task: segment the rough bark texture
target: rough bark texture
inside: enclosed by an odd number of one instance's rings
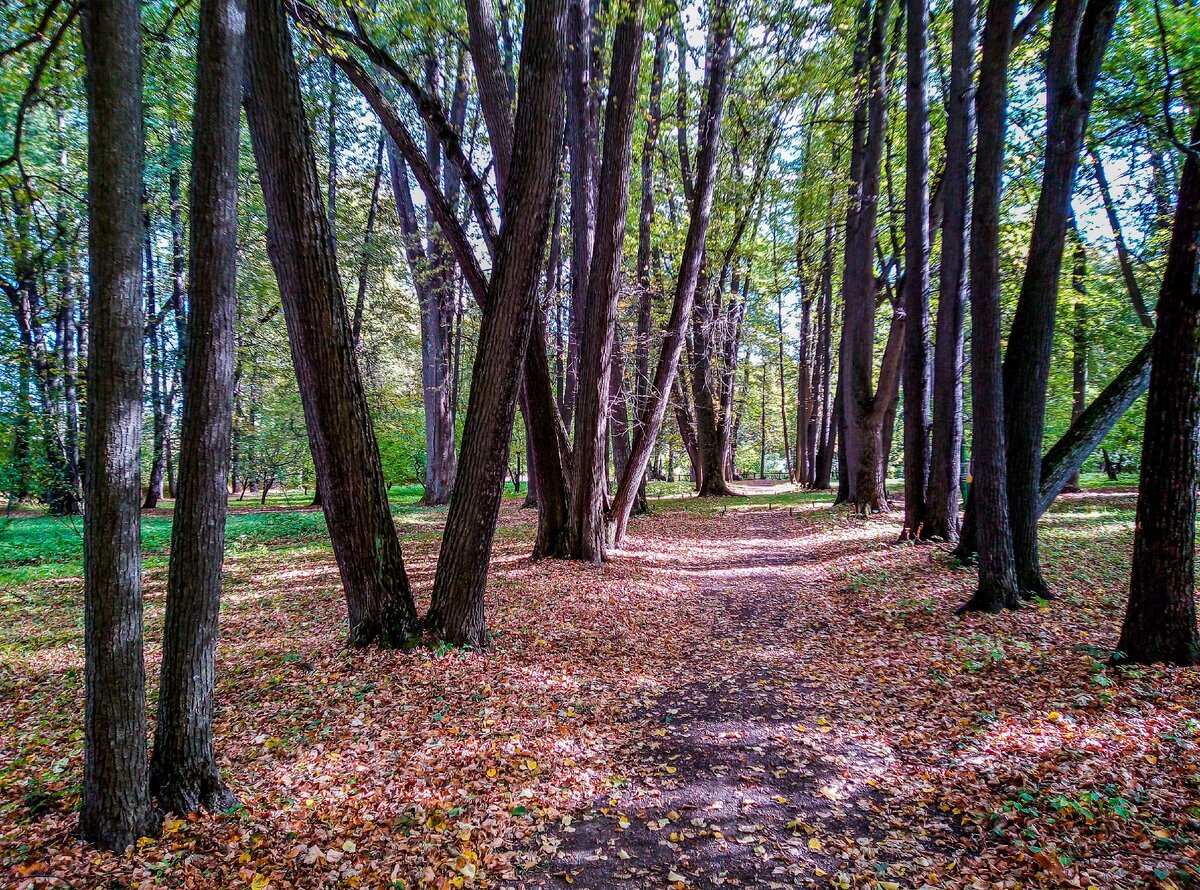
[[[634,115],[643,36],[643,7],[637,0],[622,8],[622,16],[616,27],[612,50],[611,73],[604,124],[603,150],[586,301],[581,312],[578,382],[575,412],[573,503],[570,534],[572,557],[598,564],[606,555],[605,511],[607,496],[605,447],[622,256],[628,204]]]
[[[548,230],[558,152],[562,137],[562,95],[565,40],[565,0],[536,0],[527,7],[522,44],[519,98],[511,162],[505,190],[506,209],[478,343],[459,465],[459,479],[452,497],[437,568],[427,628],[451,644],[486,648],[483,599],[496,518],[502,492],[519,379],[537,307],[537,284]]]
[[[418,623],[389,506],[377,443],[354,353],[349,319],[326,214],[322,205],[317,170],[282,0],[250,0],[247,12],[247,115],[267,211],[267,247],[276,273],[328,528],[347,599],[351,645],[407,646],[417,633]]]
[[[906,345],[904,367],[904,486],[905,512],[903,536],[918,540],[929,537],[925,527],[926,497],[930,459],[931,407],[929,265],[930,237],[929,188],[928,11],[926,0],[910,0],[907,4],[906,33],[907,78],[906,99],[905,271],[903,297],[906,319]]]
[[[86,840],[111,850],[122,850],[142,836],[157,834],[159,822],[149,795],[143,650],[140,521],[140,467],[144,314],[142,306],[142,185],[143,141],[141,24],[138,3],[126,0],[87,5],[83,20],[87,72],[88,128],[89,304],[90,342],[87,381],[84,565],[85,704],[84,723],[84,775],[79,829]]]
[[[178,813],[222,809],[235,803],[217,768],[212,730],[218,622],[228,494],[225,481],[229,472],[235,362],[238,158],[245,13],[241,0],[204,0],[200,9],[191,185],[191,309],[193,325],[185,367],[178,489],[172,531],[156,733],[151,765],[151,788],[162,809]]]
[[[1167,265],[1157,307],[1157,326],[1147,407],[1133,553],[1129,603],[1118,647],[1117,660],[1139,663],[1163,662],[1181,665],[1200,664],[1200,636],[1197,631],[1195,604],[1195,552],[1197,453],[1200,442],[1200,161],[1193,151],[1185,160]],[[1200,117],[1190,138],[1193,146],[1200,143]]]
[[[954,0],[953,9],[950,94],[948,100],[945,146],[946,155],[945,172],[941,182],[943,214],[935,352],[930,476],[926,501],[925,535],[951,542],[958,541],[960,529],[960,490],[963,435],[963,384],[965,300],[967,284],[967,251],[970,235],[971,165],[971,144],[975,126],[974,74],[976,47],[976,20],[974,0]]]
[[[974,481],[971,496],[977,516],[979,555],[979,587],[962,609],[994,612],[1017,607],[1019,600],[1007,495],[1003,381],[1001,351],[999,230],[1003,177],[1007,103],[1007,72],[1015,13],[1015,0],[989,0],[984,30],[978,99],[978,132],[971,227],[970,270]]]
[[[1004,367],[1005,425],[1009,506],[1019,587],[1025,595],[1049,596],[1049,591],[1041,575],[1037,543],[1037,500],[1044,429],[1045,406],[1052,351],[1059,282],[1074,181],[1100,66],[1116,15],[1119,0],[1064,0],[1055,4],[1046,69],[1047,116],[1046,149],[1041,190],[1035,215],[1024,278],[1007,343]]]
[[[612,545],[619,547],[624,537],[640,479],[644,474],[667,407],[674,383],[700,274],[716,176],[717,157],[732,51],[730,11],[724,0],[717,0],[712,11],[712,30],[706,62],[706,97],[701,113],[701,134],[689,224],[672,306],[648,402],[642,409],[628,464],[618,483],[616,496],[609,512]]]

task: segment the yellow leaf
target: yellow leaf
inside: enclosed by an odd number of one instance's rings
[[[822,851],[822,844],[818,838],[813,837],[809,839],[807,845],[810,850],[817,851]]]
[[[270,884],[270,881],[268,877],[259,873],[255,873],[250,885],[251,890],[267,890]]]
[[[1062,716],[1058,711],[1052,711],[1047,714],[1048,719],[1053,722],[1056,722],[1060,720]]]

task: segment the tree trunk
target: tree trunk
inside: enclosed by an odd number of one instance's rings
[[[119,852],[141,837],[156,835],[161,821],[152,806],[148,780],[143,649],[140,522],[140,466],[144,314],[142,306],[142,215],[143,137],[141,23],[137,2],[114,0],[83,9],[83,40],[87,67],[88,141],[89,324],[92,346],[87,367],[86,452],[84,538],[85,711],[84,718],[84,776],[79,828],[86,841]]]
[[[302,99],[282,0],[250,0],[247,13],[247,115],[267,211],[267,247],[277,277],[327,524],[346,595],[349,617],[349,641],[353,645],[409,646],[419,627],[390,508],[373,427],[354,353],[349,318],[337,266],[334,245],[321,197],[310,133]]]
[[[609,516],[612,544],[618,548],[623,540],[638,488],[667,408],[668,396],[672,391],[702,264],[716,175],[718,149],[732,52],[732,24],[726,0],[715,0],[711,13],[711,30],[706,67],[706,98],[701,114],[701,134],[689,224],[680,266],[675,295],[651,389],[651,398],[641,412],[629,462],[619,482]]]
[[[905,514],[903,536],[913,540],[926,539],[926,500],[930,460],[931,409],[929,263],[930,241],[929,186],[928,13],[927,0],[908,0],[906,23],[907,84],[906,93],[905,264],[903,294],[906,342],[904,368],[904,484]]]
[[[599,564],[606,556],[605,510],[607,497],[605,448],[621,265],[629,193],[633,127],[643,35],[643,6],[636,0],[624,8],[616,27],[612,51],[611,72],[604,126],[603,156],[601,165],[586,302],[580,316],[580,341],[575,412],[573,503],[570,537],[572,557]]]
[[[1087,262],[1086,249],[1076,233],[1072,277],[1072,288],[1077,296],[1073,305],[1073,328],[1072,382],[1073,390],[1072,423],[1076,423],[1087,407],[1088,363],[1088,333],[1086,295]],[[1078,467],[1070,476],[1064,490],[1080,491],[1080,471]]]
[[[1004,413],[1004,387],[1001,362],[1001,335],[999,229],[1003,183],[1007,77],[1016,7],[1015,0],[989,0],[984,28],[978,99],[978,128],[970,245],[970,293],[972,320],[973,481],[971,497],[977,518],[979,553],[978,589],[960,610],[997,612],[1019,606],[1016,571],[1008,509]]]
[[[1137,663],[1200,664],[1200,636],[1197,631],[1195,599],[1195,554],[1197,451],[1200,446],[1200,162],[1193,149],[1185,158],[1172,237],[1159,301],[1143,445],[1128,608],[1117,647],[1116,661]],[[1200,116],[1190,137],[1193,146],[1200,142]]]
[[[1005,429],[1008,477],[1008,498],[1019,586],[1023,595],[1046,597],[1050,592],[1042,577],[1037,542],[1037,509],[1046,397],[1052,353],[1059,281],[1075,177],[1103,54],[1111,34],[1119,0],[1064,0],[1055,4],[1046,69],[1047,121],[1043,178],[1021,290],[1008,339],[1004,365]]]
[[[507,213],[497,249],[486,308],[480,330],[460,458],[458,483],[452,496],[426,626],[445,642],[482,649],[488,645],[484,621],[484,593],[492,541],[501,497],[519,379],[537,311],[538,278],[548,232],[559,146],[562,138],[562,97],[565,42],[565,0],[531,0],[525,19],[520,70],[519,101],[513,136],[513,150],[505,187]]]
[[[946,160],[942,183],[943,215],[935,355],[930,476],[926,504],[925,535],[951,542],[958,541],[961,526],[960,513],[961,461],[963,431],[964,324],[970,230],[971,168],[971,146],[975,125],[974,73],[976,52],[976,17],[974,0],[954,0],[953,9],[950,94],[948,100],[945,146]]]
[[[163,319],[158,316],[157,295],[151,222],[147,197],[143,220],[143,236],[145,271],[144,280],[146,299],[147,335],[149,350],[149,366],[150,398],[152,417],[152,433],[151,438],[152,452],[149,477],[142,509],[154,509],[163,495],[166,425],[165,396],[162,385],[163,348],[159,329]]]
[[[212,728],[218,623],[228,492],[224,481],[229,471],[236,337],[237,194],[240,115],[245,19],[239,0],[204,0],[201,6],[197,55],[197,87],[192,158],[191,269],[193,335],[189,339],[185,367],[178,498],[174,509],[155,743],[151,763],[150,787],[163,809],[180,814],[227,808],[237,802],[221,778],[216,762]]]

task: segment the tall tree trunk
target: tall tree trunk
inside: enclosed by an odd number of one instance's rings
[[[819,326],[816,364],[821,378],[821,426],[815,451],[813,475],[811,487],[816,490],[828,490],[831,486],[832,466],[838,425],[834,413],[834,385],[832,377],[833,356],[832,343],[833,313],[833,274],[834,256],[832,214],[827,230],[821,270],[821,293],[818,304]]]
[[[624,537],[640,480],[644,473],[667,408],[668,396],[673,387],[702,264],[716,175],[718,149],[731,60],[732,40],[730,10],[725,0],[715,0],[711,13],[711,30],[706,67],[706,98],[701,114],[701,134],[697,163],[697,171],[689,222],[673,303],[651,389],[651,398],[642,410],[628,465],[618,483],[616,495],[609,513],[612,545],[619,547]]]
[[[906,342],[904,368],[904,488],[905,510],[903,536],[915,540],[929,537],[925,526],[927,490],[930,460],[931,409],[929,264],[930,242],[929,183],[928,14],[927,0],[907,0],[906,47],[907,70],[906,103],[905,256],[903,294]]]
[[[568,27],[570,35],[568,43],[567,138],[570,169],[572,250],[571,255],[571,290],[567,352],[566,387],[562,408],[564,423],[569,430],[572,426],[579,383],[580,348],[583,335],[583,320],[589,297],[589,281],[596,224],[596,189],[597,121],[592,115],[593,75],[593,24],[588,0],[568,0]]]
[[[1128,608],[1117,648],[1119,662],[1200,665],[1200,636],[1197,631],[1195,599],[1195,553],[1197,454],[1200,443],[1200,161],[1192,148],[1185,159],[1167,264],[1157,307],[1157,324],[1144,434]],[[1192,147],[1200,142],[1200,117],[1191,136]]]
[[[605,117],[603,150],[586,301],[581,315],[577,398],[575,408],[574,467],[571,547],[572,557],[599,564],[606,556],[605,510],[607,497],[605,448],[621,265],[629,193],[634,113],[643,36],[643,5],[637,0],[624,7],[616,27],[612,50],[611,73]]]
[[[971,169],[971,145],[975,127],[975,94],[973,89],[976,51],[976,17],[974,0],[954,0],[953,9],[950,94],[948,101],[945,146],[945,172],[941,182],[943,208],[935,353],[930,475],[926,503],[925,532],[928,537],[953,542],[959,539],[961,463],[963,436],[964,325],[970,231]]]
[[[193,335],[189,339],[185,368],[178,499],[174,509],[155,743],[151,763],[150,787],[162,808],[177,813],[224,809],[237,802],[221,778],[216,762],[212,727],[215,686],[216,652],[228,491],[224,482],[229,472],[236,342],[236,289],[238,160],[245,15],[240,0],[204,0],[201,6],[197,54],[197,86],[192,159],[191,254]]]
[[[140,466],[144,314],[142,304],[142,215],[143,137],[141,23],[137,2],[113,0],[84,8],[83,21],[88,117],[89,322],[92,346],[87,367],[86,455],[84,537],[84,620],[85,654],[84,775],[79,827],[85,840],[111,850],[122,850],[140,837],[156,835],[161,821],[152,806],[148,778],[143,650],[140,521]]]
[[[970,247],[970,293],[972,320],[973,483],[971,497],[977,516],[979,555],[978,589],[961,609],[995,612],[1019,606],[1016,570],[1008,508],[1001,337],[999,232],[1003,177],[1007,103],[1007,76],[1016,6],[1015,0],[989,0],[984,28],[977,103],[978,125]]]
[[[334,244],[321,198],[315,160],[282,0],[250,0],[247,12],[247,116],[267,209],[267,247],[277,277],[327,524],[346,595],[349,617],[349,638],[352,645],[408,646],[419,627],[388,500],[379,452],[354,352],[347,308],[337,268]]]
[[[1008,498],[1019,587],[1024,595],[1045,597],[1050,593],[1041,573],[1037,542],[1037,508],[1046,398],[1053,344],[1058,288],[1074,183],[1091,104],[1105,48],[1111,34],[1119,0],[1064,0],[1055,4],[1046,69],[1047,121],[1043,178],[1021,290],[1008,339],[1004,365],[1005,428],[1008,476]]]
[[[503,485],[523,356],[531,349],[531,327],[537,314],[537,284],[548,231],[558,151],[563,135],[562,98],[565,45],[565,0],[532,0],[526,11],[520,69],[520,87],[511,158],[505,190],[506,213],[489,289],[489,299],[480,330],[459,464],[459,476],[448,514],[427,623],[431,631],[451,644],[485,648],[488,644],[484,620],[484,595],[488,564]]]
[[[869,32],[862,24],[866,16],[860,14],[860,39],[867,37],[862,58],[856,50],[856,71],[866,75],[855,110],[855,144],[852,159],[852,197],[847,227],[845,273],[843,277],[845,312],[842,343],[847,464],[840,471],[849,478],[849,500],[861,513],[887,511],[888,505],[881,472],[883,465],[882,421],[883,405],[873,381],[876,308],[876,285],[874,267],[882,159],[887,127],[888,92],[885,37],[891,9],[890,0],[877,0],[871,18]]]
[[[1076,423],[1087,407],[1087,397],[1089,352],[1086,295],[1087,262],[1086,251],[1082,242],[1076,234],[1072,275],[1072,288],[1075,293],[1073,308],[1072,355],[1072,423]],[[1064,491],[1080,491],[1080,472],[1077,468],[1069,478]]]
[[[146,297],[147,335],[149,350],[149,363],[150,399],[152,415],[152,452],[149,477],[142,509],[154,509],[163,495],[166,428],[165,392],[162,383],[162,370],[165,352],[159,330],[163,320],[158,313],[155,262],[148,198],[143,218],[143,233],[145,272],[144,284]]]

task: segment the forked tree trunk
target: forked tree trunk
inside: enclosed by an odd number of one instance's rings
[[[612,543],[619,548],[624,537],[640,480],[644,474],[668,404],[668,396],[672,391],[702,264],[716,175],[717,157],[732,51],[732,24],[726,0],[715,0],[711,13],[711,29],[706,67],[706,97],[701,113],[701,134],[688,228],[670,317],[666,328],[649,401],[642,409],[629,461],[621,477],[609,516]]]
[[[162,809],[180,814],[226,808],[237,802],[220,776],[215,757],[213,722],[217,638],[228,494],[225,481],[229,471],[236,337],[237,196],[240,113],[245,17],[240,0],[204,0],[201,5],[197,51],[197,86],[192,157],[191,258],[191,308],[193,324],[185,365],[178,496],[174,511],[163,638],[157,725],[149,784]]]
[[[521,55],[519,101],[513,133],[513,147],[505,185],[506,214],[488,292],[489,298],[480,330],[460,459],[458,483],[451,500],[426,627],[445,642],[482,649],[488,646],[484,617],[484,592],[497,513],[500,504],[519,379],[537,307],[538,280],[548,229],[562,129],[562,96],[565,41],[565,0],[532,0],[526,11]]]
[[[1200,162],[1193,147],[1200,143],[1200,117],[1191,136],[1192,149],[1185,158],[1171,243],[1157,310],[1157,324],[1143,444],[1129,602],[1117,650],[1116,660],[1137,663],[1200,664],[1200,636],[1197,631],[1195,597],[1195,555],[1197,452],[1200,447]]]
[[[1046,70],[1047,115],[1046,150],[1042,182],[1022,286],[1007,343],[1004,366],[1005,438],[1007,451],[1008,497],[1019,588],[1024,596],[1049,596],[1049,591],[1041,575],[1037,541],[1037,511],[1047,387],[1052,354],[1058,289],[1075,176],[1103,55],[1113,27],[1119,0],[1062,0],[1055,5]]]
[[[142,304],[142,215],[143,137],[141,23],[138,3],[129,0],[86,5],[83,18],[88,113],[89,353],[87,369],[86,455],[84,537],[84,617],[85,663],[84,772],[79,829],[86,840],[109,850],[122,850],[142,836],[156,835],[161,821],[152,806],[148,780],[143,649],[140,520],[140,467],[144,314]]]
[[[326,211],[322,204],[315,160],[282,0],[250,0],[247,12],[247,115],[267,211],[267,247],[278,279],[291,348],[332,546],[345,591],[349,616],[349,641],[353,645],[407,646],[413,641],[419,626],[388,501],[379,452],[354,351],[351,329]]]

